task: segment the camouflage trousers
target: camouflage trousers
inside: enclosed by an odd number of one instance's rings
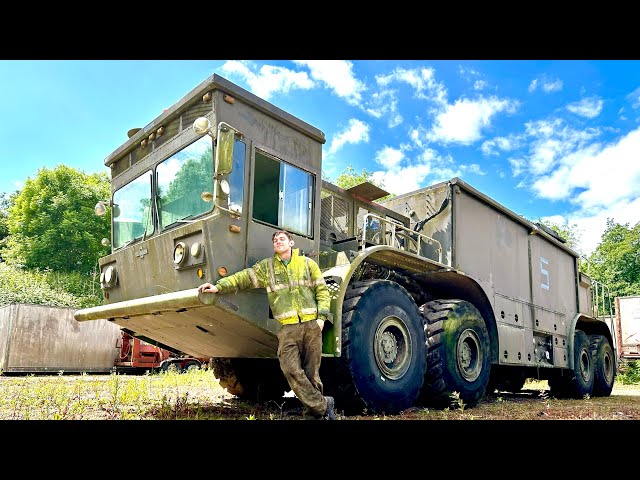
[[[325,412],[327,405],[326,399],[323,395],[323,387],[319,373],[322,351],[322,328],[315,319],[301,323],[282,325],[277,334],[279,344],[277,353],[281,370],[293,391],[305,408],[305,413],[314,416],[322,416]]]

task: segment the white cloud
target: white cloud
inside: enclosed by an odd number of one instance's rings
[[[400,163],[404,157],[404,153],[400,150],[385,146],[384,148],[376,153],[375,159],[377,163],[378,163],[387,169],[392,169],[400,164]]]
[[[640,149],[640,129],[636,129],[622,137],[617,142],[605,146],[594,144],[567,154],[559,159],[559,167],[551,173],[541,176],[534,181],[532,187],[542,198],[567,200],[577,208],[574,212],[567,215],[569,224],[575,223],[585,230],[581,244],[583,251],[587,254],[595,248],[606,225],[606,218],[612,218],[618,223],[629,223],[634,226],[640,219],[640,164],[637,160]]]
[[[518,106],[518,102],[493,97],[481,98],[477,100],[461,99],[446,107],[443,112],[436,116],[432,130],[428,136],[430,140],[445,143],[459,143],[468,145],[482,138],[481,129],[490,127],[492,117],[501,112],[513,113]]]
[[[492,155],[499,155],[500,151],[505,152],[513,151],[520,146],[520,137],[513,135],[506,137],[496,137],[490,140],[483,142],[480,148],[483,154],[487,156]]]
[[[558,79],[549,79],[545,76],[541,76],[543,77],[533,79],[528,88],[528,92],[533,92],[540,88],[546,93],[550,93],[562,90],[563,86],[563,82]]]
[[[526,136],[533,137],[529,147],[528,168],[531,173],[535,177],[549,173],[559,165],[563,158],[567,158],[571,153],[581,149],[587,148],[588,143],[601,134],[597,129],[576,130],[565,125],[562,119],[555,119],[526,123]]]
[[[356,105],[360,104],[362,98],[361,94],[366,88],[363,82],[357,79],[353,72],[353,63],[349,61],[335,60],[298,60],[293,63],[305,66],[309,69],[312,78],[325,84],[337,95],[341,98],[345,99],[349,104]]]
[[[640,108],[640,87],[638,87],[632,92],[626,96],[627,101],[630,103],[632,108],[636,109]]]
[[[398,111],[398,103],[395,90],[382,90],[372,94],[367,107],[363,110],[375,118],[379,119],[386,115],[390,118],[387,123],[388,128],[394,128],[403,122],[403,118]]]
[[[418,164],[397,169],[384,171],[377,171],[372,173],[372,177],[373,181],[382,183],[387,191],[398,195],[420,189],[422,183],[431,170],[430,164]]]
[[[512,168],[512,174],[515,178],[516,177],[523,173],[526,169],[526,164],[527,164],[526,160],[519,158],[509,158],[508,161]]]
[[[486,81],[482,80],[478,80],[474,82],[473,89],[478,91],[483,90],[486,88],[487,88],[488,84]]]
[[[633,227],[640,221],[639,215],[640,209],[640,196],[632,200],[625,199],[609,205],[607,209],[594,214],[587,211],[580,211],[568,216],[568,223],[577,225],[581,231],[580,240],[580,247],[583,253],[587,256],[591,254],[602,240],[602,235],[606,228],[607,219],[610,218],[616,223],[621,224],[628,224]]]
[[[300,89],[307,90],[312,88],[316,85],[308,76],[306,72],[297,72],[281,67],[266,65],[262,65],[257,73],[254,73],[250,67],[254,66],[250,62],[233,60],[225,62],[221,67],[221,71],[230,76],[240,76],[248,85],[250,90],[256,95],[268,101],[274,93],[282,92],[286,93],[294,89]]]
[[[588,118],[594,118],[599,115],[602,110],[603,106],[603,100],[599,98],[595,97],[589,97],[591,98],[586,98],[568,105],[567,110],[577,115],[582,116]]]
[[[330,156],[334,154],[343,147],[346,143],[356,144],[369,141],[369,134],[370,128],[368,124],[356,119],[350,119],[347,128],[340,133],[337,133],[333,138],[330,146],[327,152],[327,156]]]
[[[394,82],[399,82],[406,83],[413,87],[417,98],[430,100],[438,104],[446,105],[447,91],[443,84],[435,80],[435,70],[432,68],[415,69],[409,70],[402,68],[395,68],[391,74],[385,75],[376,75],[376,81],[380,86],[385,87]]]

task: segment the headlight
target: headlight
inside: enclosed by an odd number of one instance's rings
[[[116,270],[115,266],[111,265],[106,268],[106,269],[104,273],[104,281],[107,286],[111,286],[115,285],[116,279]]]
[[[173,255],[173,261],[175,265],[180,265],[186,260],[187,252],[186,245],[182,242],[178,242],[174,248]]]
[[[230,192],[230,186],[227,180],[221,180],[220,183],[221,190],[224,194],[228,196]]]

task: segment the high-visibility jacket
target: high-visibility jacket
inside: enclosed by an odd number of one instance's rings
[[[262,260],[250,267],[217,281],[215,285],[220,293],[229,293],[244,289],[255,288],[266,288],[268,299],[274,318],[282,324],[292,324],[316,319],[331,320],[330,305],[330,294],[319,267],[315,261],[299,254],[299,249],[293,249],[291,259],[287,266],[276,253],[271,257]]]

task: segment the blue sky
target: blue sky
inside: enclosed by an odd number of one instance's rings
[[[284,61],[278,60],[0,60],[0,131],[1,159],[0,192],[10,193],[21,188],[27,178],[34,178],[40,168],[65,164],[88,173],[107,171],[103,160],[127,140],[126,132],[133,127],[142,127],[215,72],[325,132],[323,172],[332,181],[350,165],[359,174],[364,168],[391,193],[400,194],[457,176],[528,220],[548,219],[559,224],[577,225],[581,251],[588,254],[597,246],[608,218],[634,226],[640,219],[640,60],[357,60]]]

